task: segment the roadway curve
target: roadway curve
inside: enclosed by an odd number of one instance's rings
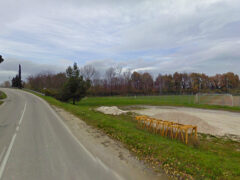
[[[91,154],[72,134],[60,118],[45,101],[29,93],[13,89],[2,89],[8,96],[4,104],[0,106],[0,180],[73,180],[104,179],[102,180],[127,179],[107,166],[99,159]]]

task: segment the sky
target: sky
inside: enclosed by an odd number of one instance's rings
[[[96,69],[103,72],[108,67],[120,66],[141,72],[148,71],[154,75],[177,72],[197,72],[212,75],[218,73],[232,72],[240,74],[240,1],[236,0],[120,0],[40,0],[0,0],[0,53],[5,60],[0,66],[0,82],[11,79],[18,71],[18,63],[22,65],[23,78],[37,73],[50,71],[55,73],[65,71],[66,67],[76,62],[81,66],[89,64],[94,65]]]

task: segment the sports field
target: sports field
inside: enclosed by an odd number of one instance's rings
[[[78,103],[78,105],[85,106],[100,106],[98,105],[105,106],[119,106],[140,105],[144,105],[163,106],[173,106],[188,107],[206,109],[224,110],[229,111],[240,112],[240,106],[229,106],[210,104],[200,104],[196,103],[196,96],[194,95],[165,95],[161,96],[120,96],[98,97],[87,97],[82,100]]]
[[[99,104],[108,106],[113,105],[123,106],[130,105],[135,105],[140,104],[140,105],[144,104],[153,105],[163,105],[167,104],[171,105],[193,105],[195,96],[191,95],[167,95],[163,96],[119,96],[99,97],[88,97],[79,102],[79,105],[83,105],[98,106]]]

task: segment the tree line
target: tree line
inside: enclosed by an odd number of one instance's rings
[[[76,101],[82,100],[81,99],[86,96],[86,92],[90,87],[90,80],[84,80],[83,76],[80,74],[80,70],[76,63],[71,67],[71,65],[67,68],[65,73],[51,74],[53,73],[41,73],[37,75],[33,76],[29,76],[27,79],[27,84],[26,82],[25,87],[38,91],[40,91],[44,93],[48,96],[52,96],[59,100],[63,101],[67,101],[72,100],[72,101],[74,105]]]
[[[172,74],[159,74],[155,79],[150,73],[146,72],[142,73],[138,72],[133,72],[130,70],[125,70],[120,67],[109,67],[101,77],[100,74],[92,65],[87,65],[79,69],[78,74],[81,79],[88,84],[86,88],[88,95],[97,96],[124,95],[145,95],[168,94],[194,94],[199,92],[206,93],[240,93],[240,83],[239,76],[231,72],[211,76],[201,73],[180,73],[176,72]],[[69,79],[69,74],[68,71],[60,73],[54,74],[49,72],[47,73],[41,73],[27,78],[26,86],[34,90],[47,92],[49,94],[58,94]]]

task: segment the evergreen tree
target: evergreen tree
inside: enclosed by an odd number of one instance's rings
[[[19,87],[19,76],[17,74],[16,76],[12,78],[12,87]]]
[[[13,78],[12,79],[12,87],[22,88],[23,87],[21,77],[21,65],[19,65],[19,70],[18,75],[17,75]]]
[[[90,86],[90,80],[86,80],[86,82],[81,75],[80,77],[80,74],[79,69],[76,63],[74,63],[73,67],[69,66],[66,71],[67,81],[64,86],[62,91],[61,100],[66,101],[72,99],[74,105],[76,103],[74,102],[81,100],[86,94],[86,93]]]
[[[21,75],[21,65],[19,63],[19,68],[18,79],[19,83],[18,81],[18,88],[22,88],[22,84]]]
[[[0,54],[0,62],[1,64],[4,60]]]

